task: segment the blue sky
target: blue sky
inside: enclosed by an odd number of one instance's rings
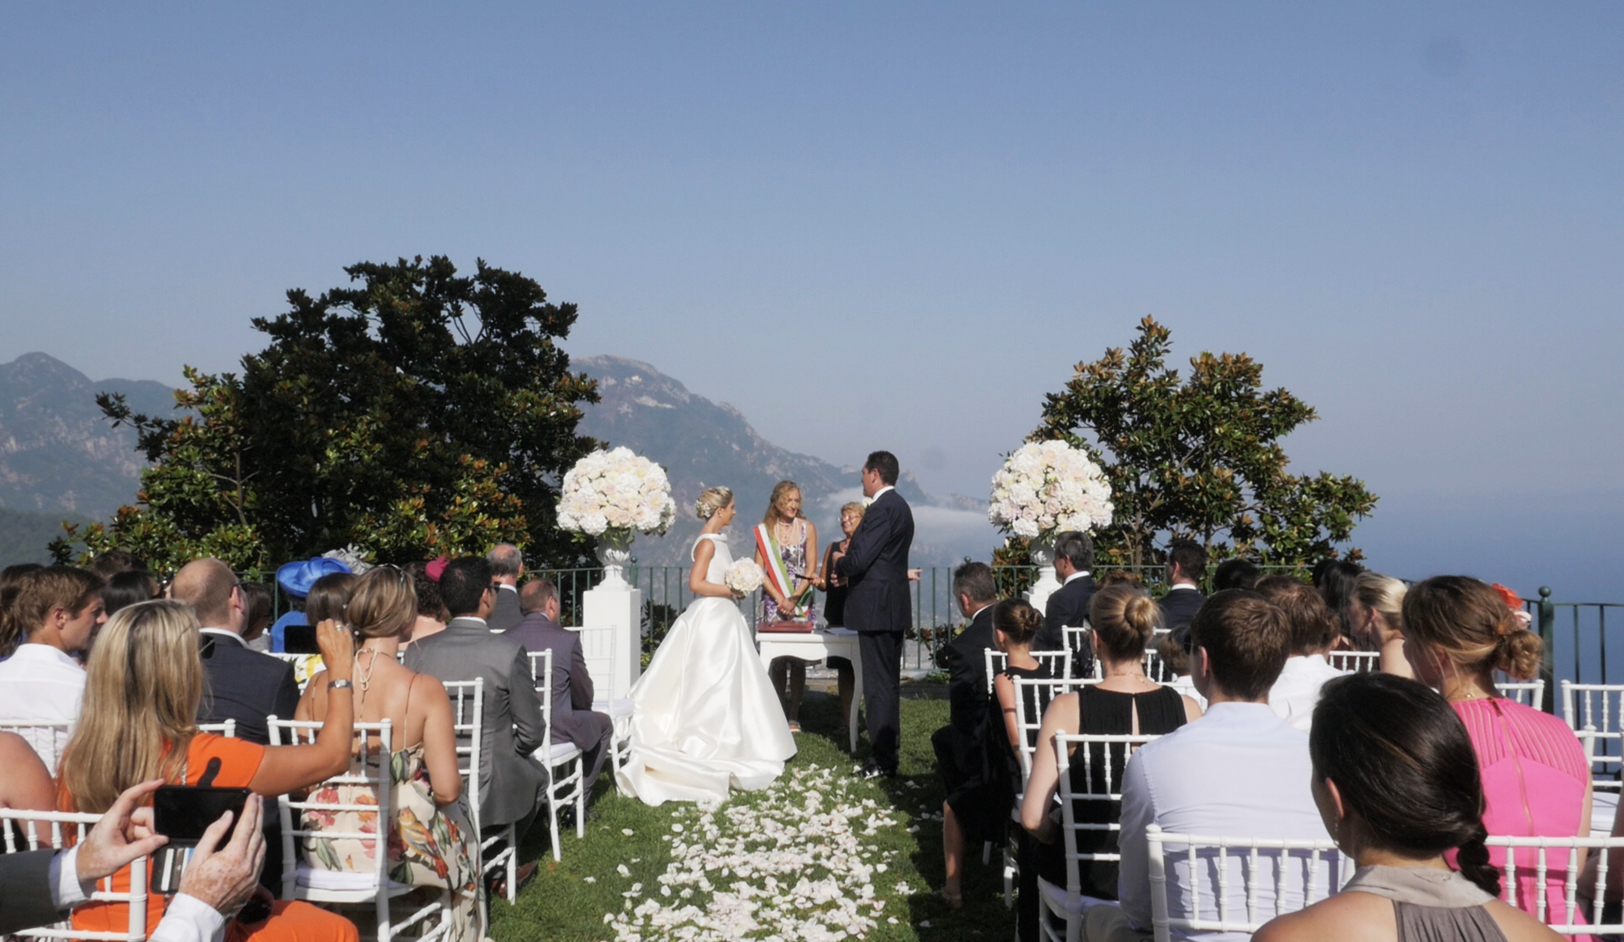
[[[1620,411],[1624,221],[1624,8],[1614,4],[943,4],[433,5],[60,5],[0,7],[0,357],[41,348],[93,375],[178,380],[183,362],[218,371],[262,345],[247,318],[280,311],[285,289],[334,287],[351,262],[438,252],[522,271],[583,310],[568,350],[642,358],[708,397],[737,404],[769,440],[841,463],[889,446],[932,492],[982,494],[999,457],[1035,424],[1042,397],[1152,314],[1171,327],[1180,359],[1205,349],[1248,352],[1322,415],[1287,441],[1298,468],[1359,475],[1385,500],[1356,536],[1378,567],[1409,576],[1461,569],[1531,589],[1624,600],[1611,575],[1624,508]]]

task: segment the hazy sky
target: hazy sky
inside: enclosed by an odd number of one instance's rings
[[[999,457],[1035,425],[1042,397],[1152,314],[1171,327],[1180,361],[1205,349],[1249,352],[1322,416],[1286,443],[1299,468],[1360,475],[1385,500],[1357,538],[1382,567],[1408,575],[1463,568],[1529,591],[1539,582],[1624,600],[1610,580],[1624,508],[1620,349],[1624,334],[1624,7],[1617,4],[1226,4],[481,5],[7,5],[0,8],[0,358],[42,349],[93,375],[178,380],[183,362],[218,371],[263,345],[247,318],[281,311],[283,290],[337,286],[343,264],[436,252],[522,271],[583,310],[568,350],[645,359],[706,397],[736,403],[770,441],[841,463],[889,446],[932,492],[983,495]]]

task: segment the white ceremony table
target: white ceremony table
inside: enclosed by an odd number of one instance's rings
[[[856,753],[858,737],[858,712],[863,696],[863,675],[857,633],[843,627],[806,632],[757,632],[755,637],[764,667],[769,669],[773,660],[782,656],[807,661],[821,661],[830,656],[846,657],[851,663],[853,671],[853,694],[847,722],[851,752]]]

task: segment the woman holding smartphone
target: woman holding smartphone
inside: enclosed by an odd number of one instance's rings
[[[205,682],[199,651],[199,624],[191,607],[178,601],[154,600],[122,608],[103,628],[90,663],[79,723],[61,757],[58,802],[59,810],[104,813],[129,786],[160,778],[172,784],[197,785],[207,774],[215,787],[243,787],[268,798],[316,785],[348,768],[354,709],[349,695],[354,643],[348,630],[330,620],[317,625],[317,637],[327,666],[331,692],[323,718],[326,724],[313,745],[271,747],[199,732],[196,720]],[[349,920],[302,902],[274,902],[267,918],[251,925],[232,919],[225,924],[224,942],[310,942],[315,939],[356,942],[359,933]],[[77,930],[124,932],[128,922],[128,903],[92,902],[73,912],[72,923]],[[156,926],[170,902],[164,895],[148,893],[146,925]],[[129,867],[112,877],[115,892],[129,891]]]

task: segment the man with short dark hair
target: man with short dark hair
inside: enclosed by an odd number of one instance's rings
[[[1254,589],[1260,577],[1260,572],[1257,566],[1249,560],[1241,559],[1228,559],[1218,565],[1215,570],[1211,586],[1215,592],[1230,589]]]
[[[490,563],[484,557],[461,557],[446,564],[439,581],[442,598],[451,617],[444,630],[417,641],[406,650],[405,667],[450,682],[483,679],[483,724],[478,794],[470,799],[480,801],[482,827],[494,828],[513,823],[520,843],[546,799],[547,771],[530,756],[544,743],[545,729],[540,702],[532,679],[525,649],[517,640],[491,632],[487,624],[497,592]],[[519,883],[524,883],[536,872],[533,862],[521,869]]]
[[[872,756],[857,774],[866,779],[896,776],[900,753],[900,665],[904,635],[912,620],[911,594],[908,583],[908,556],[915,528],[910,507],[894,488],[900,471],[896,457],[889,452],[879,451],[869,454],[861,473],[863,493],[872,500],[844,553],[833,553],[835,571],[847,581],[846,626],[858,633],[864,683],[864,702]]]
[[[1167,832],[1248,838],[1323,840],[1327,835],[1309,787],[1312,771],[1307,736],[1271,711],[1266,698],[1284,663],[1291,632],[1285,614],[1254,591],[1232,590],[1214,594],[1192,621],[1192,679],[1209,704],[1203,717],[1140,748],[1129,761],[1123,775],[1118,906],[1098,905],[1086,914],[1085,940],[1143,939],[1151,936],[1151,894],[1146,827],[1154,823]],[[1205,872],[1192,874],[1179,858],[1167,863],[1168,898],[1175,901],[1191,899],[1191,880],[1202,880],[1203,915],[1216,918],[1211,885]],[[1259,911],[1274,912],[1276,875],[1266,870],[1251,877]],[[1280,878],[1287,899],[1281,912],[1303,907],[1304,886],[1300,872],[1293,867]],[[1239,880],[1229,885],[1231,911],[1247,911]]]
[[[1094,552],[1091,537],[1076,530],[1057,534],[1054,546],[1056,574],[1063,583],[1061,589],[1050,595],[1045,605],[1045,624],[1033,641],[1033,650],[1063,650],[1065,646],[1064,627],[1082,627],[1087,621],[1096,583],[1091,575]],[[1092,644],[1085,637],[1080,648],[1073,652],[1073,677],[1091,676],[1093,666]]]
[[[524,570],[523,556],[518,547],[509,543],[499,543],[488,552],[486,558],[491,564],[494,579],[497,584],[494,608],[489,619],[489,629],[494,632],[505,632],[518,625],[524,617],[520,604],[518,592],[518,580],[522,577]]]
[[[1166,575],[1169,588],[1165,596],[1158,601],[1164,620],[1164,627],[1175,632],[1189,625],[1206,598],[1196,586],[1206,569],[1207,553],[1201,545],[1191,540],[1173,540],[1168,553]]]
[[[551,697],[554,741],[574,744],[582,750],[585,792],[590,796],[609,750],[613,723],[608,715],[592,711],[595,687],[588,671],[578,633],[559,626],[560,602],[556,586],[547,578],[534,578],[519,591],[519,602],[525,617],[519,624],[503,633],[521,644],[532,654],[551,649],[553,658],[551,678],[536,678],[538,694]]]

